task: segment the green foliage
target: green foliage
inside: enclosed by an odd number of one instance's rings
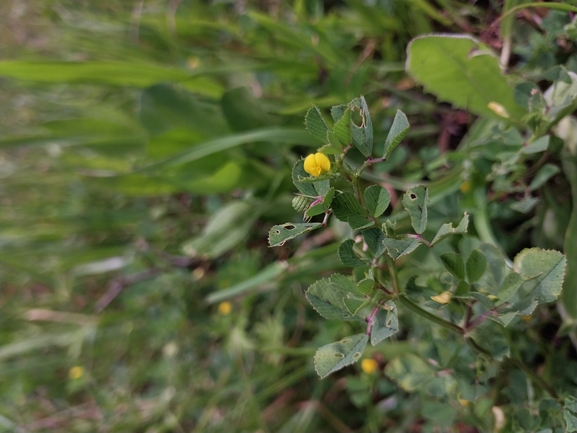
[[[49,0],[35,3],[7,0],[0,4],[2,36],[0,71],[0,285],[0,360],[4,374],[0,386],[0,424],[5,431],[220,431],[305,432],[445,431],[554,432],[577,430],[575,341],[577,317],[577,259],[576,100],[575,7],[558,2],[460,2],[455,0],[242,2],[147,2]],[[331,171],[317,178],[303,171],[303,156],[317,150],[329,156]]]

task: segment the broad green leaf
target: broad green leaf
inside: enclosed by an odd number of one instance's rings
[[[333,131],[342,146],[348,146],[351,142],[351,108],[348,106],[338,121],[334,125]]]
[[[529,143],[522,148],[522,153],[527,154],[532,154],[542,152],[546,150],[549,146],[550,136],[546,135],[539,138]]]
[[[544,164],[539,170],[533,179],[529,186],[529,190],[535,190],[539,188],[545,184],[548,180],[558,173],[559,173],[560,169],[556,165],[550,164]]]
[[[372,153],[373,141],[373,135],[372,124],[367,104],[363,96],[352,101],[350,105],[356,109],[360,110],[361,120],[361,125],[356,125],[351,119],[351,130],[352,142],[365,157],[369,157]]]
[[[487,266],[487,262],[483,253],[480,250],[476,249],[471,252],[471,253],[467,260],[466,265],[466,269],[467,279],[469,283],[473,283],[480,279],[484,272]]]
[[[509,207],[514,210],[521,213],[528,213],[540,202],[540,198],[528,196],[523,198],[520,200],[509,205]]]
[[[247,200],[243,201],[235,201],[231,202],[217,211],[211,218],[205,227],[201,235],[194,238],[186,242],[182,245],[182,249],[188,256],[205,256],[211,258],[217,257],[245,239],[251,227],[260,214],[258,205],[250,201]]]
[[[424,385],[435,377],[435,372],[431,366],[416,354],[408,352],[396,357],[389,362],[385,369],[385,374],[408,392],[412,392],[416,390],[421,389]]]
[[[353,229],[357,229],[369,226],[373,224],[373,222],[367,219],[364,210],[353,194],[346,192],[347,193],[342,193],[334,197],[332,204],[332,209],[337,219],[350,224]]]
[[[289,240],[309,231],[319,228],[323,224],[319,223],[286,223],[281,225],[276,225],[271,228],[269,232],[268,241],[270,247],[283,246],[287,240]]]
[[[497,295],[499,300],[498,305],[502,304],[510,299],[517,291],[521,285],[524,281],[523,277],[517,273],[511,272],[505,277],[498,290]]]
[[[410,238],[397,240],[392,238],[385,238],[383,241],[384,244],[390,257],[395,260],[402,256],[410,253],[416,249],[420,244],[418,239],[414,239]]]
[[[378,258],[384,253],[386,248],[384,243],[385,235],[381,229],[377,228],[369,228],[361,231],[364,240],[367,245],[369,251],[374,258]]]
[[[362,320],[362,317],[352,315],[344,301],[346,299],[350,299],[356,296],[362,296],[362,294],[354,283],[345,276],[338,274],[334,274],[329,278],[319,280],[309,287],[306,293],[306,297],[316,311],[323,317],[330,320]]]
[[[519,120],[526,114],[526,110],[515,103],[513,92],[499,66],[499,59],[485,46],[476,39],[466,35],[447,35],[438,34],[418,37],[412,40],[407,49],[408,55],[406,69],[427,91],[436,95],[439,99],[450,102],[456,106],[486,117],[497,118],[509,117]],[[494,110],[488,108],[491,103]],[[502,106],[502,110],[497,109]]]
[[[399,329],[397,311],[396,306],[393,301],[389,301],[384,305],[384,309],[380,309],[373,319],[373,323],[371,331],[371,345],[375,346],[376,345],[385,339],[395,334]]]
[[[372,292],[375,282],[373,279],[366,278],[366,279],[361,280],[357,285],[358,290],[365,295],[369,295]]]
[[[327,144],[327,133],[330,129],[323,118],[318,107],[314,106],[307,111],[305,118],[305,124],[306,128],[310,133],[312,135],[323,144]]]
[[[383,214],[388,207],[390,203],[390,195],[389,191],[385,188],[379,185],[371,185],[366,189],[364,193],[365,201],[367,207],[369,211],[369,215],[375,218],[377,218]]]
[[[404,207],[409,213],[412,226],[417,234],[422,234],[426,227],[428,215],[427,209],[428,197],[428,190],[422,186],[418,186],[410,189],[404,194],[402,202]]]
[[[332,202],[334,195],[335,189],[331,187],[324,197],[322,202],[315,205],[306,210],[305,216],[310,218],[311,217],[324,213],[328,211]],[[313,184],[316,185],[318,184]]]
[[[514,258],[514,269],[526,280],[522,285],[519,290],[525,299],[534,299],[539,303],[546,303],[554,301],[558,298],[561,292],[566,266],[566,259],[564,255],[557,251],[549,250],[545,250],[538,248],[529,248],[522,251]]]
[[[338,105],[332,106],[330,110],[332,119],[336,123],[342,118],[347,110],[347,109],[351,110],[349,105],[340,104],[342,105]]]
[[[408,132],[410,126],[407,118],[405,114],[401,111],[397,110],[393,123],[390,129],[387,137],[385,141],[384,152],[383,158],[386,158],[392,153]]]
[[[316,352],[314,358],[315,369],[318,375],[322,378],[349,365],[354,363],[360,359],[368,341],[368,335],[364,334],[357,334],[352,336],[344,338],[340,341],[320,347]]]
[[[353,249],[355,241],[351,239],[348,239],[340,244],[338,252],[339,258],[343,264],[343,265],[351,267],[358,267],[367,265],[368,261],[359,257]]]
[[[452,275],[461,280],[465,280],[465,264],[461,256],[454,252],[446,252],[448,253],[441,254],[440,258],[444,266]]]
[[[453,228],[452,223],[447,223],[443,224],[431,242],[431,246],[448,236],[452,234],[463,234],[467,232],[469,220],[469,216],[466,212],[456,228]]]

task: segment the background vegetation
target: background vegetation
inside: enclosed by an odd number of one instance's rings
[[[405,352],[418,355],[432,364],[443,365],[456,344],[437,329],[408,316],[398,318],[406,326],[403,334],[364,353],[380,366],[374,371],[359,364],[319,381],[311,359],[317,347],[340,338],[350,325],[323,320],[305,303],[304,290],[322,275],[343,270],[336,252],[340,241],[350,234],[340,225],[272,250],[266,246],[271,225],[301,219],[291,206],[294,191],[290,168],[319,145],[303,126],[303,116],[313,103],[323,110],[364,94],[372,116],[376,147],[383,145],[397,108],[407,114],[412,128],[391,159],[374,169],[367,180],[387,185],[395,196],[418,182],[430,182],[438,198],[430,212],[430,221],[458,221],[465,210],[474,216],[470,234],[498,245],[511,257],[528,245],[568,252],[577,222],[570,197],[577,184],[574,158],[564,153],[562,141],[495,175],[495,147],[487,146],[456,172],[449,169],[463,161],[462,144],[483,136],[467,134],[480,113],[465,103],[458,109],[425,93],[405,71],[406,47],[413,38],[431,32],[470,33],[499,54],[511,73],[544,89],[560,77],[547,75],[556,65],[577,73],[574,17],[566,10],[527,8],[504,14],[524,1],[388,0],[362,1],[274,1],[112,0],[3,0],[0,6],[0,286],[0,431],[284,432],[561,431],[577,419],[544,416],[559,403],[535,393],[533,382],[513,365],[501,375],[487,371],[494,391],[481,387],[459,400],[400,384],[381,372],[389,360]],[[507,329],[514,347],[534,371],[569,394],[577,395],[576,354],[570,338],[574,323],[552,306],[538,308],[531,316],[516,319]],[[556,168],[539,183],[529,186],[544,163]],[[502,131],[494,142],[501,146],[518,139]],[[571,126],[555,134],[570,142]]]

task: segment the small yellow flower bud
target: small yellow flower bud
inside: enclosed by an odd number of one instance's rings
[[[84,368],[80,366],[73,366],[69,371],[69,378],[73,380],[76,380],[82,377],[84,373]]]
[[[372,359],[368,358],[370,359],[363,359],[361,363],[361,368],[364,373],[368,374],[372,374],[378,370],[378,363],[376,360]]]
[[[469,180],[465,180],[460,186],[460,191],[463,193],[467,193],[471,190],[472,186],[471,182]]]
[[[461,406],[465,407],[469,406],[471,402],[469,400],[463,399],[459,397],[458,400],[458,401],[461,405]]]
[[[431,299],[438,303],[442,304],[446,304],[450,302],[452,295],[449,291],[445,291],[440,294],[435,296],[431,296]]]
[[[505,107],[498,103],[494,101],[488,103],[487,107],[495,113],[500,116],[505,118],[509,118],[509,114],[505,108]]]
[[[225,302],[221,302],[218,306],[218,313],[222,315],[229,315],[232,310],[232,305],[230,302],[226,301]]]
[[[331,166],[329,158],[324,154],[319,152],[317,153],[308,155],[304,161],[304,170],[308,173],[315,177],[317,177],[330,171],[330,166]]]

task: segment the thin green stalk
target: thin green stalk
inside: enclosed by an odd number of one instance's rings
[[[464,335],[463,329],[458,326],[439,317],[423,309],[416,304],[412,302],[409,298],[402,294],[397,298],[401,304],[402,304],[410,310],[419,315],[445,328],[460,335]]]
[[[398,275],[395,263],[393,259],[389,256],[387,254],[387,263],[391,280],[392,287],[393,291],[396,295],[400,293]]]

